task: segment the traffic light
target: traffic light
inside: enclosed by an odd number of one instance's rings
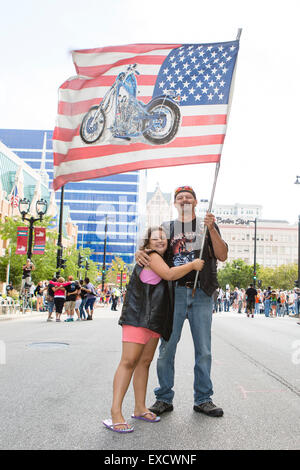
[[[82,256],[80,252],[78,255],[78,267],[80,268],[84,268],[84,259],[85,259],[83,255]]]
[[[66,268],[66,264],[67,260],[66,259],[62,259],[61,257],[60,262],[60,267],[61,269],[65,269]]]
[[[86,262],[85,269],[88,270],[89,270],[90,264],[89,266],[89,262],[87,259]]]
[[[295,280],[294,282],[294,286],[297,287],[299,287],[299,280]]]
[[[258,287],[261,288],[262,286],[262,280],[258,280]]]
[[[256,272],[254,272],[253,277],[254,280],[256,280]]]

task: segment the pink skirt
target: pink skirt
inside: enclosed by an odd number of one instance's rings
[[[153,338],[160,338],[161,336],[160,334],[146,328],[141,327],[137,327],[129,325],[123,325],[122,328],[122,341],[125,342],[129,342],[141,344],[147,344],[150,339]]]

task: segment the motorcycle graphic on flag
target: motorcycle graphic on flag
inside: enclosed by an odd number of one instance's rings
[[[81,138],[85,144],[93,144],[98,141],[100,142],[107,139],[104,136],[104,130],[109,131],[111,143],[115,139],[121,139],[128,142],[134,139],[145,141],[154,145],[161,145],[169,143],[175,138],[180,126],[181,118],[180,108],[177,103],[180,101],[180,96],[173,90],[164,90],[164,94],[154,97],[149,103],[145,104],[137,99],[137,81],[136,76],[140,74],[137,69],[137,64],[132,64],[127,67],[126,71],[118,74],[115,81],[111,87],[107,92],[99,105],[92,106],[83,118],[80,128],[80,134]]]

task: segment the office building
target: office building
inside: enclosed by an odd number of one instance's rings
[[[103,256],[105,232],[105,223],[107,219],[107,233],[106,264],[109,265],[115,256],[121,257],[128,264],[133,263],[139,229],[139,213],[145,213],[145,171],[136,171],[127,173],[73,183],[71,182],[64,186],[64,206],[68,208],[72,223],[78,225],[78,246],[88,247],[94,250],[92,259],[101,265],[103,261]],[[49,187],[53,180],[53,168],[52,131],[36,130],[0,129],[0,140],[11,149],[32,168],[49,177]],[[56,200],[59,208],[61,191],[56,192]]]

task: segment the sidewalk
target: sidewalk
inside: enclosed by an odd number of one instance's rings
[[[17,320],[33,318],[45,317],[45,320],[48,315],[47,311],[42,312],[38,312],[35,310],[32,311],[28,310],[23,315],[22,311],[18,311],[18,313],[12,314],[0,314],[0,321]],[[111,305],[102,305],[96,304],[94,311],[94,317],[113,316],[118,317],[122,308],[119,304],[117,312],[111,311]],[[55,313],[54,311],[53,317],[55,317]],[[61,315],[63,316],[66,314],[64,313]],[[76,319],[76,312],[75,317]]]
[[[34,310],[33,311],[27,310],[23,315],[22,311],[18,311],[17,313],[11,314],[1,314],[0,317],[0,323],[1,321],[10,320],[17,320],[21,319],[38,317],[43,316],[47,316],[47,312],[38,312]]]

